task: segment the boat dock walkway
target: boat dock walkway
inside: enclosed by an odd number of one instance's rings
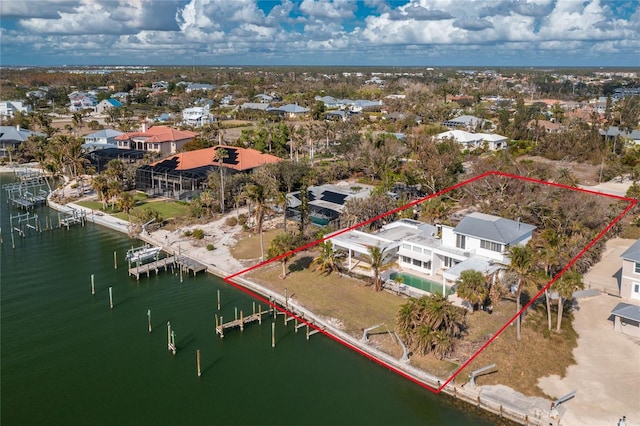
[[[194,276],[199,272],[206,271],[207,267],[203,264],[183,256],[178,256],[172,255],[167,257],[155,260],[154,261],[129,267],[129,275],[135,277],[139,280],[141,275],[145,274],[149,277],[151,272],[155,272],[157,274],[159,271],[177,268],[190,273],[192,272]]]
[[[257,321],[260,325],[262,322],[262,315],[270,312],[269,310],[263,311],[261,306],[258,312],[255,312],[255,304],[254,306],[254,313],[245,317],[242,311],[240,311],[240,318],[237,317],[237,310],[236,313],[236,317],[234,320],[224,323],[223,321],[223,317],[218,317],[216,314],[216,324],[215,329],[217,334],[222,338],[224,337],[224,330],[238,327],[243,332],[245,324],[251,323]]]

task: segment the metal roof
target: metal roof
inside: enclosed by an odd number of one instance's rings
[[[640,262],[640,239],[638,239],[625,251],[619,256],[623,259],[636,262]]]
[[[628,319],[633,321],[640,322],[640,306],[633,305],[626,303],[618,303],[615,308],[611,312],[611,314],[625,319]]]
[[[504,244],[509,244],[518,241],[533,231],[536,227],[528,224],[482,213],[474,212],[464,217],[460,223],[455,227],[454,232],[456,233]]]

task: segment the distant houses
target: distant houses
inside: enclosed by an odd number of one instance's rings
[[[463,115],[449,120],[442,121],[443,126],[453,129],[463,129],[471,131],[479,130],[492,127],[492,122],[478,117],[467,115]]]

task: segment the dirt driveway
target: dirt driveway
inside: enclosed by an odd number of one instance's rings
[[[562,425],[616,425],[621,416],[626,416],[628,425],[640,425],[640,343],[613,330],[613,322],[609,319],[611,310],[623,300],[606,294],[579,300],[577,312],[575,312],[574,328],[579,335],[577,348],[573,352],[577,364],[569,367],[564,378],[555,375],[541,378],[538,383],[541,389],[550,396],[558,398],[576,389],[576,396],[558,407]]]

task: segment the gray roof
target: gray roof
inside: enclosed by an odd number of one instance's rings
[[[631,320],[638,322],[640,322],[640,307],[638,306],[625,303],[618,303],[615,307],[611,312],[612,315]]]
[[[0,126],[0,140],[4,142],[13,142],[17,143],[26,141],[31,135],[40,136],[46,136],[46,134],[38,132],[33,132],[27,129],[23,129],[16,126]]]
[[[599,132],[602,136],[613,137],[619,136],[625,138],[636,140],[640,140],[640,130],[636,129],[631,130],[631,132],[625,130],[621,130],[618,126],[610,126],[606,131],[601,129]]]
[[[623,252],[620,256],[622,259],[636,262],[640,262],[640,239],[639,239],[631,245],[627,250]]]
[[[267,109],[270,111],[280,111],[286,113],[305,113],[309,112],[309,109],[295,104],[288,104],[283,106],[271,108]]]
[[[504,244],[509,244],[519,240],[523,237],[532,232],[536,227],[528,224],[482,213],[474,212],[464,217],[462,221],[455,227],[454,232],[461,234]]]
[[[84,136],[85,139],[90,138],[110,138],[118,136],[124,133],[122,132],[117,130],[111,129],[104,129],[97,132],[90,134]]]

